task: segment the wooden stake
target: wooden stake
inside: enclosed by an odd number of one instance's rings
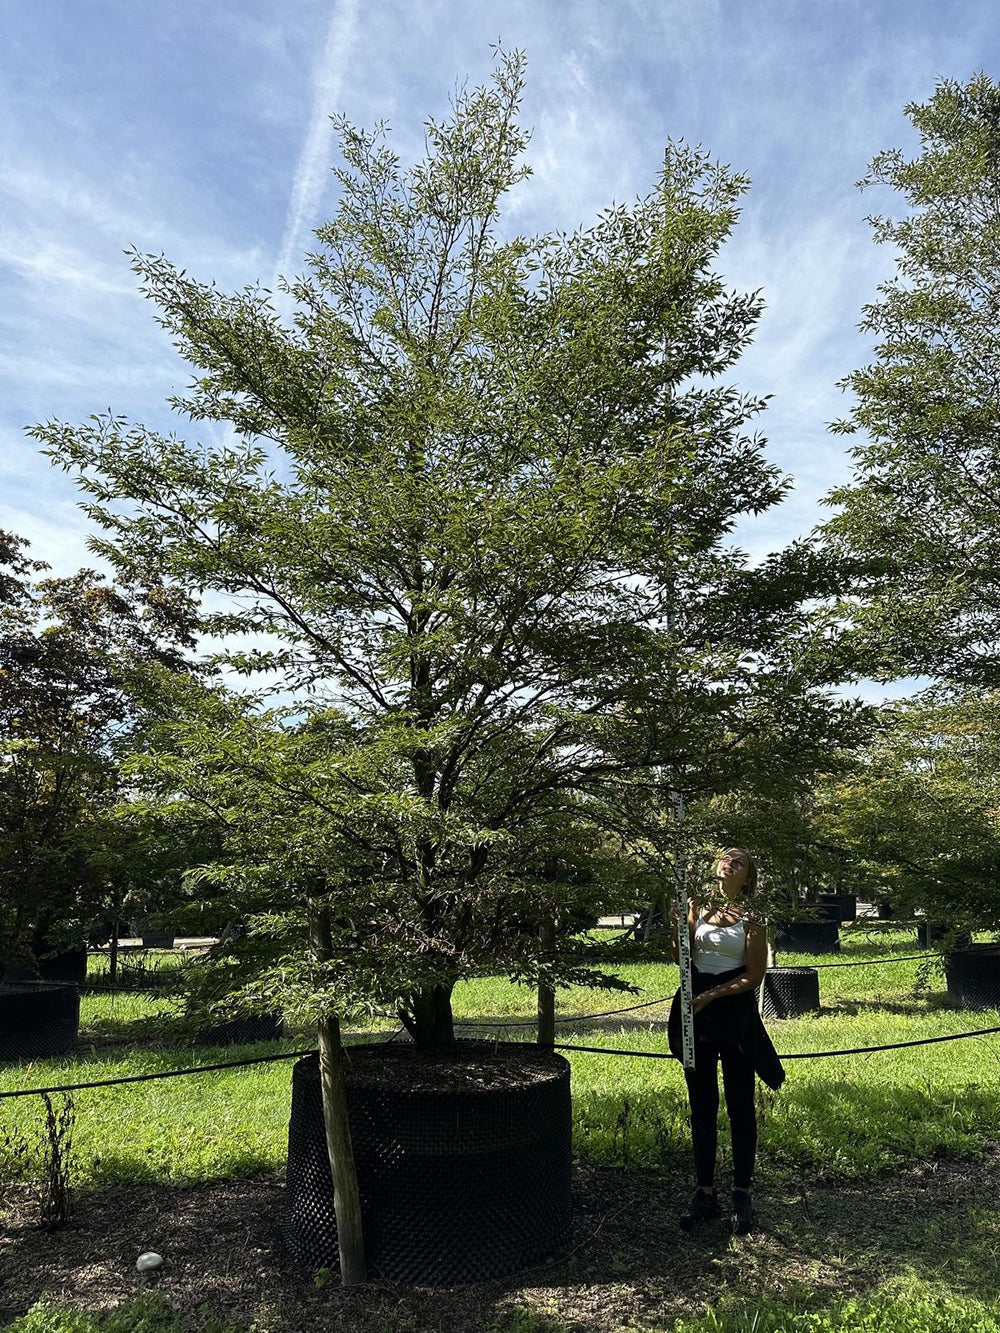
[[[555,990],[550,986],[540,982],[537,997],[537,1045],[551,1049],[554,1045],[555,1027]],[[555,922],[549,919],[542,923],[539,929],[539,949],[540,957],[550,956],[555,947]]]
[[[317,1024],[320,1065],[320,1077],[327,1148],[333,1182],[341,1277],[344,1287],[367,1281],[367,1267],[364,1244],[360,1202],[350,1129],[339,1017],[331,1013]],[[320,961],[327,961],[332,954],[329,911],[322,908],[311,912],[311,932],[314,948]]]
[[[759,1013],[763,1018],[764,1004],[764,997],[767,975],[774,965],[774,953],[771,941],[771,933],[769,927],[764,927],[767,931],[767,958],[764,978],[761,983],[758,996]]]

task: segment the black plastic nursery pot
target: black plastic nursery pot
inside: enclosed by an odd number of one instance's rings
[[[762,1013],[765,1018],[781,1019],[794,1017],[819,1010],[820,998],[818,973],[815,968],[803,967],[771,967],[765,976]]]
[[[920,921],[916,927],[917,946],[926,949],[945,942],[951,928],[943,924],[931,924],[926,921]],[[967,931],[954,934],[951,944],[954,949],[962,950],[967,948],[972,942],[972,937]]]
[[[206,1026],[199,1030],[195,1038],[196,1044],[215,1045],[240,1044],[279,1039],[284,1035],[283,1018],[279,1015],[266,1015],[245,1015]]]
[[[144,929],[141,936],[142,946],[147,949],[174,949],[175,935],[173,931]]]
[[[839,922],[855,920],[857,916],[857,895],[848,893],[819,893],[817,902],[817,906],[824,918]]]
[[[79,1026],[79,991],[74,985],[52,981],[0,981],[0,1061],[19,1061],[63,1055],[72,1049],[76,1042]]]
[[[37,967],[41,978],[45,980],[65,982],[75,984],[82,984],[86,981],[88,962],[87,948],[83,948],[62,952],[38,959]]]
[[[774,944],[776,950],[791,952],[820,954],[840,951],[839,922],[831,920],[810,920],[785,923],[776,927]]]
[[[572,1221],[570,1065],[562,1056],[531,1046],[461,1042],[456,1057],[423,1057],[410,1045],[383,1043],[348,1047],[347,1095],[369,1270],[388,1280],[429,1285],[482,1281],[512,1273],[551,1252],[563,1241]],[[283,1238],[295,1256],[307,1266],[338,1268],[337,1232],[322,1110],[318,1057],[311,1054],[294,1065]]]
[[[944,963],[948,995],[962,1008],[1000,1010],[1000,945],[993,943],[973,944],[966,948],[945,953]]]

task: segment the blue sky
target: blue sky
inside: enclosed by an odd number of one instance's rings
[[[993,0],[797,0],[499,0],[146,0],[5,0],[0,18],[0,526],[24,534],[60,574],[97,561],[86,549],[88,527],[71,480],[40,457],[23,428],[45,418],[76,421],[109,408],[156,428],[195,435],[163,402],[187,383],[189,373],[137,289],[123,249],[163,252],[194,276],[229,289],[301,270],[313,229],[335,206],[331,112],[342,111],[360,125],[387,118],[404,161],[420,154],[424,117],[442,114],[457,79],[480,83],[490,76],[492,42],[526,50],[529,70],[522,120],[534,131],[527,158],[535,173],[511,201],[510,229],[536,231],[584,226],[602,207],[646,193],[655,179],[667,137],[697,143],[753,180],[740,221],[718,265],[734,287],[763,290],[766,307],[753,345],[727,379],[746,391],[774,395],[759,422],[771,458],[797,482],[786,503],[738,529],[739,543],[755,559],[805,533],[828,515],[819,498],[850,475],[846,441],[826,429],[850,404],[835,381],[871,358],[870,341],[857,330],[862,307],[892,270],[892,254],[873,245],[864,214],[899,207],[890,194],[854,188],[874,154],[893,145],[912,152],[917,139],[901,108],[931,96],[936,79],[998,73],[998,30]]]

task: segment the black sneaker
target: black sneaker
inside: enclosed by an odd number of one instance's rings
[[[731,1197],[732,1201],[731,1229],[733,1234],[746,1234],[754,1228],[754,1220],[750,1194],[741,1190],[734,1190]]]
[[[689,1230],[702,1222],[717,1218],[721,1215],[718,1200],[714,1191],[710,1194],[698,1189],[694,1194],[686,1209],[680,1214],[679,1223],[683,1230]]]

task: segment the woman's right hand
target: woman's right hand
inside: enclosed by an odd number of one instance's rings
[[[669,933],[670,948],[675,957],[678,953],[678,943],[677,930],[679,918],[679,912],[676,903],[671,903],[668,913]]]

